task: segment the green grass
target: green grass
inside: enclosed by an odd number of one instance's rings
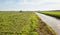
[[[40,18],[33,12],[0,12],[0,35],[37,35],[41,32],[42,32],[42,34],[47,35],[48,35],[48,33],[49,32],[51,33],[49,33],[51,35],[51,34],[55,35],[56,34],[51,32],[52,31],[55,32],[51,29],[53,28],[51,28],[47,25],[41,20],[39,20]],[[39,33],[38,33],[36,29],[39,28],[38,30],[41,31]]]
[[[44,12],[44,11],[40,13],[46,14],[52,16],[59,18],[60,18],[60,12],[56,11],[46,11]]]
[[[37,17],[36,19],[37,16],[32,12],[20,12],[22,13],[18,12],[0,12],[0,35],[38,35],[38,34],[35,30],[35,28],[38,26],[37,21]]]

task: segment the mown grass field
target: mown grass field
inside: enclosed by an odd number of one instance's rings
[[[54,31],[51,29],[53,28],[51,28],[43,22],[42,23],[41,19],[39,19],[37,15],[33,12],[0,12],[0,35],[39,35],[39,33],[41,33],[45,35],[51,34],[49,35],[55,35]],[[39,31],[39,32],[38,33],[38,31]],[[53,33],[52,34],[52,32],[53,32]]]
[[[41,12],[41,13],[52,16],[58,18],[60,18],[60,12],[56,11],[46,11],[44,12],[45,11]]]

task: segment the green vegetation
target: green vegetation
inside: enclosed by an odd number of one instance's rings
[[[32,12],[20,12],[22,13],[18,12],[0,12],[0,35],[38,35],[38,34],[35,30],[36,27],[38,26],[37,21],[37,16]]]
[[[44,12],[44,11],[40,13],[42,13],[48,15],[55,17],[60,18],[60,12],[56,11],[46,11]]]
[[[37,35],[42,33],[44,35],[55,35],[55,33],[52,29],[53,28],[51,28],[42,21],[34,12],[0,12],[0,35]],[[53,31],[54,33],[50,32]],[[38,33],[38,31],[39,31],[39,32]]]

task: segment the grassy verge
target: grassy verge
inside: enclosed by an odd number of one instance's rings
[[[45,11],[41,12],[41,13],[52,16],[60,19],[60,12],[56,11],[50,11],[52,12],[48,11],[44,12]]]

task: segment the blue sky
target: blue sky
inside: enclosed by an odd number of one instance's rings
[[[13,10],[60,10],[60,0],[0,0],[0,10],[4,11],[3,10],[5,11],[8,10],[8,11]]]

